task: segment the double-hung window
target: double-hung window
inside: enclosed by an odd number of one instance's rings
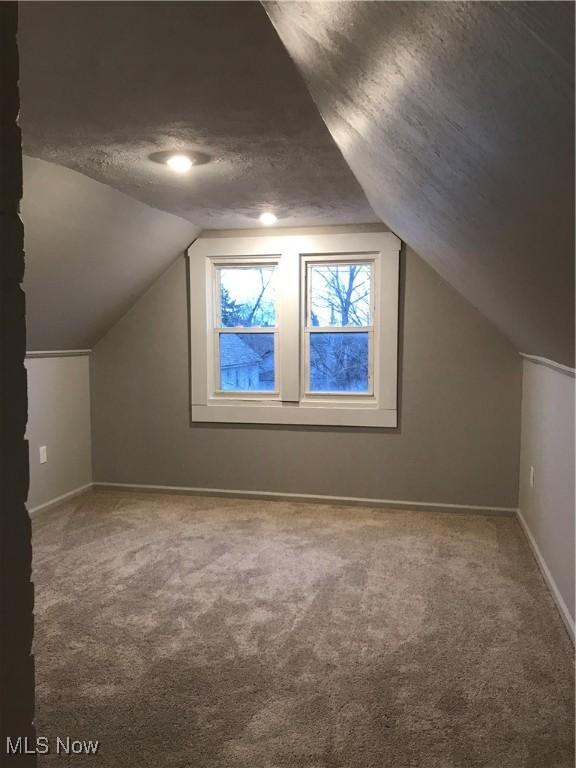
[[[188,249],[190,284],[192,421],[394,427],[397,423],[398,270],[400,242],[392,233],[351,233],[302,236],[203,237]]]
[[[328,256],[324,259],[306,262],[303,282],[306,286],[306,300],[304,304],[304,342],[303,347],[304,395],[325,397],[330,394],[339,395],[373,395],[374,377],[373,363],[374,355],[374,331],[372,320],[374,314],[375,294],[374,277],[375,265],[374,259],[347,261]]]
[[[214,306],[215,321],[213,342],[215,367],[215,394],[253,397],[257,392],[259,396],[266,394],[278,396],[278,332],[276,302],[277,263],[274,259],[255,263],[215,262],[213,269]]]

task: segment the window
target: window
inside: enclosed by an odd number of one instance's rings
[[[189,249],[190,278],[192,421],[342,425],[349,426],[396,426],[398,267],[400,241],[391,232],[300,236],[200,238]]]
[[[215,335],[217,377],[219,381],[216,391],[221,393],[228,392],[244,393],[263,392],[278,392],[276,385],[277,334],[276,311],[276,264],[263,263],[246,266],[239,264],[219,265],[215,271],[216,302]]]
[[[306,394],[349,393],[373,394],[373,331],[372,324],[374,291],[372,284],[373,262],[369,260],[352,262],[336,261],[329,257],[330,261],[307,264],[306,279],[306,315],[304,327],[305,345]]]

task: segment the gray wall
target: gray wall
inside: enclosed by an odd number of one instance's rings
[[[92,479],[91,453],[90,394],[89,356],[84,356],[68,357],[30,358],[26,360],[29,406],[27,433],[29,444],[30,470],[30,487],[27,508],[32,509],[89,484]],[[39,463],[39,446],[47,446],[48,460],[44,465]]]
[[[574,619],[575,587],[574,582],[575,565],[574,426],[574,377],[545,366],[525,361],[523,377],[521,462],[520,483],[520,510],[570,615]],[[534,487],[530,486],[530,466],[535,470]]]
[[[517,506],[521,373],[520,358],[501,334],[417,256],[409,250],[403,265],[405,276],[404,328],[402,338],[400,426],[399,430],[376,430],[192,425],[189,419],[189,364],[185,258],[180,258],[94,348],[92,363],[94,481],[320,494],[478,505]]]
[[[189,244],[200,230],[187,221],[151,208],[79,173],[41,160],[24,157],[24,194],[22,212],[25,228],[26,267],[24,282],[27,298],[27,350],[89,349],[127,310]]]

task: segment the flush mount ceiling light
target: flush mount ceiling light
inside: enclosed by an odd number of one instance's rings
[[[169,150],[156,151],[148,155],[148,160],[165,167],[169,167],[174,173],[183,174],[187,173],[192,166],[196,167],[209,163],[212,159],[210,155],[199,151],[191,147],[192,148],[181,148]]]
[[[265,212],[260,215],[259,220],[262,225],[267,226],[272,226],[277,222],[277,218],[275,214],[271,212]]]
[[[171,170],[177,173],[181,174],[185,173],[191,169],[193,162],[191,158],[185,155],[180,154],[176,154],[169,157],[166,161],[166,163]]]

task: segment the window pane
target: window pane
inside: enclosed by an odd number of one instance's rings
[[[314,326],[365,326],[371,324],[371,279],[372,265],[365,263],[343,264],[309,265],[310,292],[309,325]]]
[[[219,337],[220,361],[220,389],[224,391],[235,391],[242,392],[274,390],[275,386],[274,378],[275,374],[274,355],[274,333],[220,333]]]
[[[255,266],[253,267],[228,267],[220,269],[220,299],[221,321],[222,327],[271,327],[276,325],[275,292],[275,266]]]
[[[334,333],[311,332],[310,337],[310,373],[309,392],[361,392],[365,393],[369,391],[369,359],[368,332]]]

